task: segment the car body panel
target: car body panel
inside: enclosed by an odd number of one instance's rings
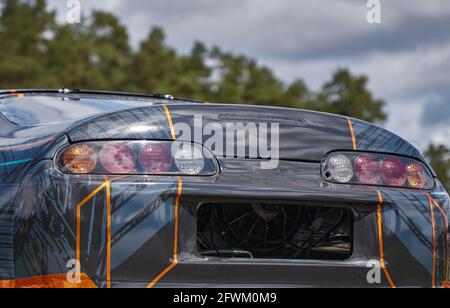
[[[7,133],[0,137],[0,170],[0,286],[78,286],[67,282],[71,260],[80,260],[83,286],[110,287],[245,287],[253,286],[270,287],[392,287],[396,286],[431,287],[448,280],[448,215],[450,208],[448,195],[438,181],[432,191],[332,184],[321,177],[321,161],[331,151],[365,151],[397,154],[425,161],[419,151],[399,137],[379,127],[358,120],[314,112],[285,109],[228,105],[210,105],[157,99],[148,106],[104,113],[73,122],[25,127],[11,125],[0,118],[0,127],[8,127]],[[276,260],[235,260],[201,257],[196,248],[197,208],[199,203],[220,200],[260,200],[351,208],[354,213],[354,246],[351,258],[345,261]],[[280,163],[274,171],[260,169],[261,160],[232,156],[216,149],[211,149],[218,159],[221,170],[218,175],[207,177],[104,176],[62,174],[55,166],[53,159],[58,150],[71,143],[92,140],[183,140],[196,142],[194,136],[178,136],[174,128],[177,123],[189,123],[193,127],[195,115],[202,115],[203,126],[212,123],[261,121],[280,124]],[[367,279],[370,261],[380,261],[382,273],[381,284],[370,284]]]
[[[209,136],[200,135],[201,140],[196,140],[195,131],[196,125],[201,125],[202,130],[210,124],[242,123],[244,126],[252,123],[279,124],[280,146],[280,158],[285,160],[308,161],[321,161],[325,155],[332,151],[341,150],[355,150],[385,153],[393,153],[419,159],[425,161],[420,152],[406,141],[392,133],[378,126],[354,119],[310,111],[268,107],[241,105],[211,104],[206,105],[192,104],[176,104],[168,106],[174,126],[178,123],[188,124],[191,129],[191,134],[177,134],[177,140],[184,141],[193,141],[204,144]],[[72,142],[86,141],[95,138],[102,140],[145,140],[154,139],[171,140],[170,127],[163,107],[144,108],[131,109],[119,113],[115,112],[91,118],[66,130]],[[217,157],[225,157],[229,156],[224,149],[219,150],[209,148]],[[353,144],[352,137],[349,125],[349,119],[358,144]],[[224,144],[228,143],[224,134]],[[147,129],[141,129],[144,125]]]

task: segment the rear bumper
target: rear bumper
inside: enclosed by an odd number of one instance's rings
[[[439,185],[434,192],[383,189],[379,191],[372,188],[332,185],[321,180],[319,163],[281,162],[277,170],[260,170],[259,161],[243,160],[222,160],[222,173],[218,177],[182,178],[140,177],[120,177],[112,178],[64,175],[55,170],[51,161],[42,161],[33,167],[26,178],[15,201],[14,228],[14,271],[13,280],[37,277],[42,280],[51,275],[66,274],[72,270],[69,260],[80,260],[81,271],[97,287],[131,286],[182,287],[192,286],[213,287],[268,287],[386,287],[397,286],[430,287],[439,285],[448,278],[448,243],[447,239],[449,204],[448,196]],[[352,208],[355,220],[352,258],[346,261],[225,260],[200,258],[196,248],[196,206],[202,201],[231,200],[290,201],[318,205]]]

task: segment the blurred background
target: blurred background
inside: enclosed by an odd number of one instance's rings
[[[2,89],[29,88],[70,88],[159,93],[214,102],[259,104],[311,109],[351,116],[377,123],[399,134],[425,152],[448,189],[450,184],[450,1],[446,0],[369,0],[94,0],[0,0],[0,83]],[[373,4],[379,2],[380,23],[369,23],[367,16]]]

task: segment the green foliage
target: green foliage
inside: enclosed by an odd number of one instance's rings
[[[425,154],[439,178],[442,183],[449,193],[450,191],[450,149],[445,146],[441,145],[435,145],[431,144]]]
[[[346,70],[339,70],[319,93],[311,92],[302,80],[297,80],[287,85],[274,75],[269,68],[261,65],[254,59],[224,51],[217,47],[209,49],[201,42],[195,42],[190,53],[182,55],[173,48],[167,45],[163,29],[156,27],[152,29],[147,37],[135,51],[130,47],[128,34],[125,26],[112,14],[95,10],[88,16],[83,16],[81,25],[58,24],[55,20],[55,13],[47,10],[45,0],[0,0],[2,9],[0,19],[0,81],[3,88],[66,88],[130,91],[149,93],[168,93],[178,97],[184,97],[215,102],[230,102],[312,109],[352,116],[371,121],[382,121],[386,119],[383,101],[375,100],[367,88],[367,79],[363,76],[353,76]]]
[[[211,96],[211,100],[216,101],[223,101],[243,102],[264,105],[275,105],[282,106],[286,104],[282,101],[285,90],[283,84],[274,75],[271,70],[266,67],[258,65],[256,61],[244,56],[236,56],[230,53],[223,52],[218,47],[214,47],[210,54],[210,59],[214,64],[214,74],[217,78],[212,81]]]
[[[54,39],[50,41],[46,59],[49,72],[60,84],[49,84],[48,87],[88,88],[103,90],[113,89],[118,90],[126,90],[128,86],[128,71],[132,54],[129,46],[127,30],[114,15],[102,12],[94,11],[89,19],[82,25],[59,25],[54,28]]]
[[[374,99],[372,94],[367,88],[368,79],[364,76],[353,76],[347,69],[339,69],[334,75],[332,79],[323,86],[322,91],[317,98],[316,103],[319,110],[327,112],[350,116],[371,122],[383,122],[387,119],[387,115],[383,110],[385,106],[385,101]]]
[[[87,25],[86,32],[91,45],[92,50],[90,58],[91,63],[99,76],[97,88],[106,90],[112,88],[118,90],[125,90],[128,86],[128,72],[131,56],[131,49],[129,46],[129,38],[126,28],[119,21],[116,17],[108,13],[94,11],[91,18],[91,22]]]
[[[37,87],[43,85],[46,81],[45,73],[47,68],[41,60],[44,59],[48,49],[49,39],[47,36],[50,32],[54,24],[54,13],[46,11],[45,4],[45,0],[24,1],[12,0],[2,0],[1,5],[0,32],[0,79],[2,88],[10,88],[19,84],[24,88]]]

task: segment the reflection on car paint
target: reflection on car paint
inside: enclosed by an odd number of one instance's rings
[[[76,124],[69,123],[64,134],[49,127],[45,134],[16,141],[9,137],[0,140],[0,286],[75,287],[66,280],[69,260],[79,259],[82,274],[80,286],[110,287],[121,286],[182,286],[187,284],[225,286],[255,285],[263,281],[278,286],[305,286],[313,284],[325,286],[368,286],[365,282],[367,271],[365,262],[375,257],[382,262],[384,276],[381,286],[439,286],[448,279],[448,215],[450,211],[449,197],[439,182],[433,191],[425,191],[383,188],[378,192],[372,188],[325,183],[320,174],[320,160],[329,152],[335,150],[350,150],[394,153],[424,160],[419,151],[402,139],[380,128],[361,121],[342,117],[295,111],[295,116],[305,120],[296,127],[291,120],[280,126],[283,136],[281,150],[282,160],[277,170],[259,170],[257,161],[226,157],[225,153],[214,153],[220,158],[221,174],[213,178],[128,177],[124,178],[65,175],[56,170],[52,159],[57,151],[71,142],[96,139],[173,140],[172,125],[181,121],[192,123],[193,114],[203,114],[207,123],[220,119],[220,115],[229,112],[230,106],[176,104],[168,108],[161,105],[100,115]],[[203,200],[228,199],[285,200],[351,207],[355,209],[355,250],[350,260],[336,263],[324,262],[319,266],[298,262],[282,264],[278,261],[266,260],[262,263],[236,260],[213,260],[202,258],[196,253],[196,205]],[[292,110],[282,110],[280,116],[291,117]],[[271,114],[273,110],[257,109],[262,114]],[[255,111],[250,107],[243,107],[243,113]],[[304,162],[294,161],[296,157],[304,158]]]
[[[99,287],[111,287],[111,280],[119,281],[123,279],[128,267],[133,267],[134,263],[132,259],[143,253],[153,256],[159,256],[158,260],[150,257],[145,268],[133,269],[139,276],[139,281],[149,283],[171,264],[174,232],[172,227],[175,215],[175,202],[178,192],[177,179],[171,179],[165,182],[156,183],[149,182],[144,179],[120,179],[103,180],[99,178],[91,178],[88,185],[56,172],[41,171],[51,163],[47,163],[35,170],[36,176],[24,189],[29,194],[35,194],[45,188],[46,193],[37,200],[24,199],[19,204],[19,219],[18,223],[21,227],[15,232],[16,250],[15,279],[67,272],[67,261],[75,259],[81,262],[81,272],[85,274]],[[26,214],[28,208],[34,204],[40,205],[31,216]],[[78,196],[88,196],[81,201]]]

